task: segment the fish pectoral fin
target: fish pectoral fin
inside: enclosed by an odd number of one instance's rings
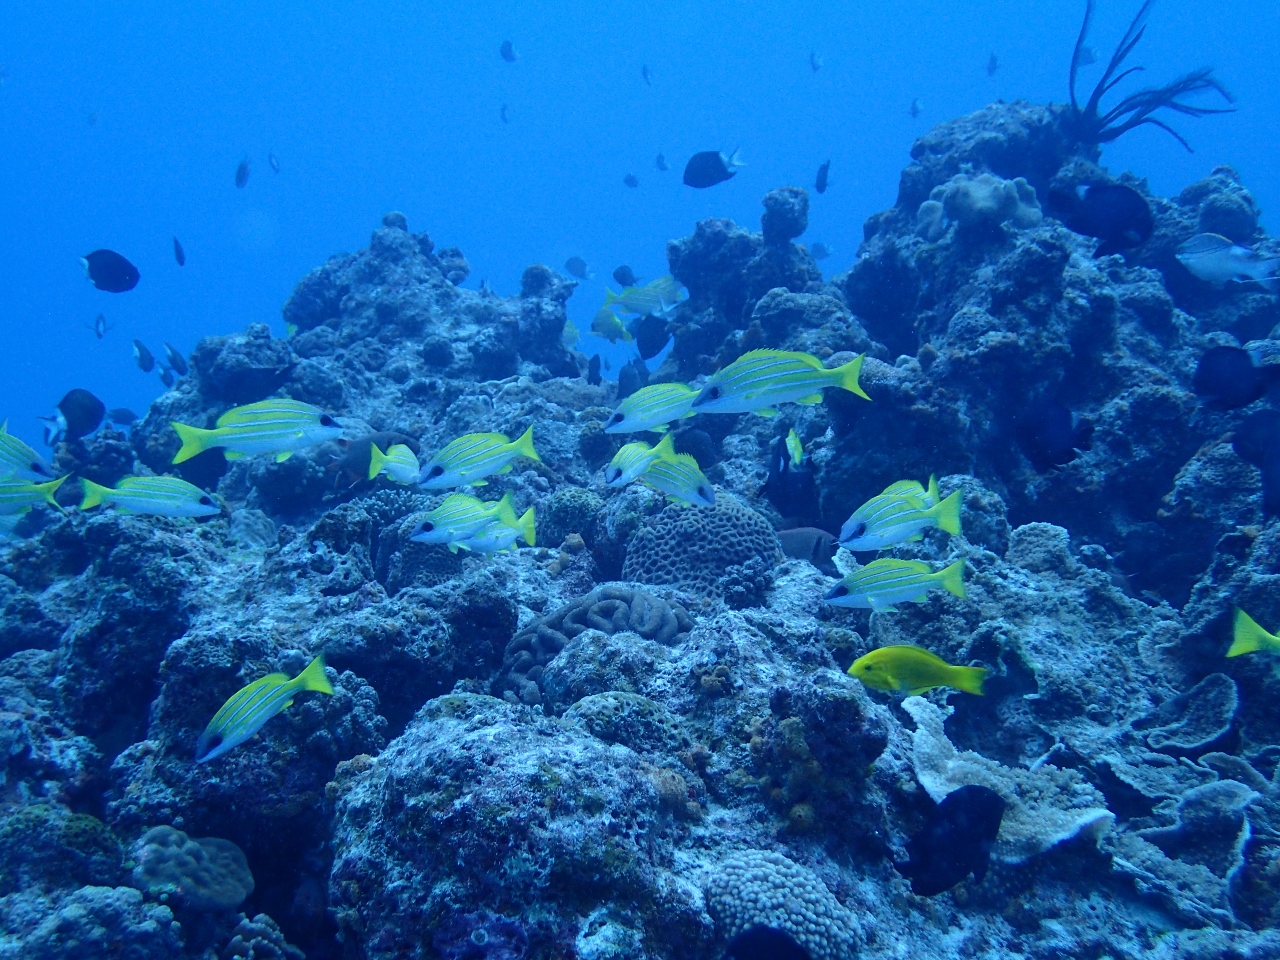
[[[235,460],[246,459],[250,455],[240,452],[228,450],[224,452],[225,459],[230,460]]]
[[[758,415],[765,417],[773,417],[778,415],[778,412],[775,408],[767,407],[753,411]]]
[[[922,686],[910,689],[907,692],[909,696],[919,696],[934,688],[932,684],[927,686]]]
[[[470,480],[470,485],[477,487],[489,485],[487,481],[482,479],[476,479],[471,481]]]
[[[282,710],[286,709],[292,705],[294,699],[290,699],[284,703],[280,709]]]
[[[459,550],[459,546],[454,543],[448,543],[447,546],[451,553],[456,554]]]
[[[878,613],[897,613],[897,608],[893,605],[885,605],[872,602],[871,607],[872,611]]]
[[[293,451],[283,451],[275,454],[275,462],[280,463],[286,461],[293,455]]]
[[[510,472],[513,470],[513,466],[510,462],[498,470],[496,474],[502,475]]]
[[[908,538],[906,542],[912,542],[919,541],[923,539],[923,533],[917,533],[912,536]]]
[[[823,396],[820,392],[803,398],[801,398],[795,402],[802,404],[807,405],[814,405],[819,404],[823,401]]]

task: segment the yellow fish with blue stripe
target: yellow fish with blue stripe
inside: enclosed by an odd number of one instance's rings
[[[1264,651],[1280,654],[1280,638],[1264,629],[1248,613],[1236,607],[1233,626],[1233,641],[1225,657],[1234,657],[1253,652]]]
[[[209,449],[222,447],[228,460],[267,454],[274,455],[277,462],[286,461],[295,451],[340,437],[342,429],[333,417],[313,405],[290,399],[270,399],[230,409],[217,419],[215,429],[205,429],[170,421],[182,441],[182,445],[171,462],[175,464],[181,463]]]
[[[963,599],[966,595],[963,577],[965,563],[963,558],[936,573],[929,564],[922,561],[881,558],[853,571],[828,591],[824,599],[830,605],[851,608],[871,609],[876,612],[896,612],[895,604],[902,602],[921,602],[932,589],[941,588]]]
[[[688,454],[676,454],[670,457],[658,457],[651,461],[638,479],[667,496],[669,500],[691,506],[701,506],[714,507],[716,500],[715,491],[701,470],[694,457]]]
[[[510,549],[515,549],[517,539],[521,539],[529,546],[535,546],[535,509],[530,506],[519,519],[512,523],[500,518],[493,520],[478,533],[450,544],[451,548],[459,548],[487,555]]]
[[[604,473],[606,485],[612,487],[621,487],[639,478],[656,459],[675,457],[672,435],[667,434],[654,447],[641,441],[629,443],[620,448],[606,467]]]
[[[322,655],[316,657],[297,677],[289,678],[285,673],[273,673],[252,682],[233,694],[216,713],[198,739],[196,750],[196,761],[206,762],[220,756],[252,737],[266,722],[292,704],[294,696],[302,690],[333,694],[333,689],[325,674],[324,660]]]
[[[668,275],[653,280],[645,284],[625,287],[619,294],[606,289],[606,297],[602,310],[614,310],[637,316],[654,315],[665,316],[688,295],[683,285]]]
[[[802,465],[804,458],[804,451],[802,443],[796,431],[792,427],[789,431],[785,441],[785,446],[789,456],[792,467],[798,467]]]
[[[909,493],[877,495],[858,508],[842,526],[839,539],[842,547],[852,551],[873,551],[920,538],[924,529],[935,527],[956,536],[961,532],[960,509],[960,489],[940,501],[937,497],[936,481],[931,480],[931,486],[924,499]],[[933,506],[926,506],[926,501],[933,501]]]
[[[215,515],[221,512],[221,506],[204,490],[180,478],[168,476],[132,476],[123,478],[114,489],[86,479],[81,480],[85,493],[79,509],[83,511],[105,504],[123,512],[179,518],[192,518]]]
[[[643,387],[624,399],[606,422],[603,432],[612,434],[648,431],[664,433],[668,430],[668,424],[676,420],[694,416],[691,406],[698,391],[692,387],[679,383],[659,383]]]
[[[511,526],[518,523],[509,491],[499,501],[489,502],[461,493],[450,494],[436,507],[426,512],[410,532],[409,539],[414,542],[425,543],[449,544],[452,551],[456,552],[455,542],[477,535],[495,519]]]
[[[776,406],[785,402],[816,404],[822,401],[824,387],[838,387],[869,400],[858,379],[866,355],[861,355],[839,367],[829,369],[824,367],[819,359],[811,354],[770,349],[759,349],[748,352],[714,374],[693,401],[691,408],[695,413],[754,413],[766,416],[776,415]]]
[[[7,420],[0,427],[0,477],[10,477],[35,483],[53,479],[53,472],[46,462],[27,444],[7,431]]]
[[[392,444],[385,454],[376,444],[371,444],[368,479],[373,480],[382,473],[395,482],[406,485],[416,482],[421,468],[416,456],[410,447],[404,444]]]
[[[935,687],[946,686],[977,695],[984,695],[983,686],[987,670],[983,668],[951,665],[925,649],[910,645],[893,645],[876,649],[854,661],[846,673],[874,689],[888,691],[905,691],[910,695],[919,695]]]
[[[69,475],[57,479],[41,483],[33,483],[27,480],[15,479],[0,479],[0,515],[15,515],[25,513],[39,503],[47,503],[61,511],[61,507],[54,498],[54,494]]]
[[[540,462],[540,458],[533,444],[533,424],[513,442],[502,433],[471,433],[453,440],[423,466],[418,477],[419,484],[425,489],[443,489],[469,484],[482,485],[484,476],[508,473],[512,468],[512,461],[521,456]]]

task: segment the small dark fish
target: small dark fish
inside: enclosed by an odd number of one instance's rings
[[[1075,460],[1078,450],[1088,449],[1091,440],[1093,425],[1056,401],[1042,401],[1030,405],[1018,419],[1015,430],[1019,447],[1036,470],[1041,473]]]
[[[655,159],[655,167],[661,172],[665,172],[669,170],[669,166],[664,154],[658,153]]]
[[[511,41],[505,39],[500,46],[500,54],[503,60],[509,63],[517,62],[518,56]]]
[[[105,333],[111,328],[108,324],[103,314],[99,313],[93,322],[87,325],[94,333],[97,339],[101,340],[105,338]]]
[[[983,785],[965,785],[946,795],[934,810],[921,832],[907,843],[909,861],[896,867],[911,883],[912,892],[919,896],[934,896],[954,887],[972,873],[975,883],[984,879],[989,866],[991,849],[997,838],[1006,803],[999,794]]]
[[[815,185],[816,191],[820,194],[825,193],[828,185],[828,178],[830,163],[829,159],[818,168]]]
[[[754,925],[742,931],[729,942],[724,960],[811,960],[811,954],[788,933],[782,930],[762,925]]]
[[[153,355],[150,351],[140,340],[134,339],[133,344],[134,355],[138,366],[145,373],[151,372],[155,366],[155,360]]]
[[[642,65],[641,74],[643,80],[645,84],[651,86],[652,75],[650,69],[647,65]]]
[[[268,162],[274,174],[278,174],[280,171],[280,163],[278,157],[273,153],[268,153]]]
[[[1271,385],[1277,381],[1280,368],[1274,366],[1256,367],[1250,354],[1241,348],[1228,346],[1218,346],[1210,349],[1199,360],[1193,379],[1193,390],[1211,409],[1230,410],[1245,407],[1264,396]]]
[[[826,245],[821,242],[816,242],[809,245],[808,248],[811,255],[815,260],[823,260],[830,256],[830,250]]]
[[[648,371],[642,359],[636,358],[620,368],[618,376],[616,401],[620,402],[648,384]]]
[[[107,249],[99,249],[88,254],[81,259],[88,278],[97,289],[113,293],[126,292],[135,288],[140,280],[140,271],[122,255]]]
[[[639,284],[640,280],[629,266],[624,264],[618,267],[613,271],[612,276],[615,281],[623,287],[634,286]]]
[[[177,237],[173,236],[173,250],[176,262],[180,267],[185,266],[186,258],[185,250]]]
[[[632,173],[629,173],[623,177],[623,181],[624,185],[630,188],[635,188],[639,187],[640,183],[639,179]]]
[[[172,388],[176,382],[173,371],[162,363],[160,367],[159,377],[166,388]]]
[[[762,490],[765,496],[791,527],[809,526],[818,522],[820,514],[817,484],[806,456],[799,464],[794,462],[785,436],[779,436],[771,448],[768,478]]]
[[[704,151],[696,154],[688,161],[683,176],[683,181],[686,185],[701,189],[710,187],[731,179],[736,173],[737,168],[741,166],[736,150],[729,158],[717,151]]]
[[[838,538],[824,530],[814,527],[798,527],[778,531],[777,535],[784,554],[789,557],[807,560],[815,566],[820,566],[831,561],[838,546]]]
[[[1095,258],[1112,255],[1145,243],[1154,232],[1154,217],[1148,201],[1132,188],[1119,184],[1095,184],[1087,187],[1083,196],[1077,200],[1063,218],[1064,224],[1071,230],[1082,235],[1098,238],[1100,242],[1094,253]]]
[[[816,73],[824,66],[824,62],[822,58],[817,55],[816,52],[811,52],[809,60],[812,72]]]
[[[994,76],[998,69],[999,64],[997,56],[995,53],[991,53],[986,68],[987,76]]]
[[[335,459],[328,469],[336,471],[335,486],[344,485],[353,486],[368,479],[373,445],[385,452],[395,445],[400,444],[408,446],[416,456],[420,449],[417,441],[403,434],[393,431],[379,431],[351,440],[341,439],[337,441],[344,451],[343,455]]]
[[[132,410],[122,407],[111,409],[106,415],[108,420],[115,424],[123,426],[128,426],[138,421],[138,416]]]
[[[510,124],[508,105],[504,102],[500,108],[500,117],[503,124]]]
[[[599,354],[594,354],[589,361],[586,379],[589,385],[598,385],[602,382],[601,371],[601,358]]]
[[[179,350],[166,341],[163,345],[168,365],[179,376],[185,376],[189,371],[188,365],[186,360]]]
[[[58,439],[72,441],[80,439],[93,433],[101,424],[105,415],[106,409],[102,401],[86,389],[76,388],[68,392],[57,405],[58,415],[54,418],[58,426]]]
[[[1270,409],[1265,409],[1248,415],[1234,432],[1232,446],[1238,457],[1259,468],[1262,475],[1264,517],[1269,518],[1280,514],[1280,412]]]
[[[565,269],[570,275],[583,280],[591,279],[592,275],[589,271],[588,263],[580,257],[575,256],[568,259],[565,263]]]
[[[908,112],[912,119],[915,119],[919,117],[922,111],[922,102],[917,98],[912,100]]]
[[[236,169],[234,181],[237,188],[243,188],[247,185],[250,175],[250,162],[248,156],[241,160]]]

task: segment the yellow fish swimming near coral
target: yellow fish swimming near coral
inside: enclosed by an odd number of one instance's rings
[[[987,672],[986,668],[951,665],[923,648],[909,645],[891,645],[874,650],[855,660],[847,672],[871,688],[887,691],[905,691],[910,695],[917,695],[939,686],[945,686],[976,695],[984,695],[983,683]]]

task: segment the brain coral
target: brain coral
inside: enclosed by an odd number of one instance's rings
[[[750,926],[765,925],[786,931],[817,960],[843,960],[853,956],[857,929],[853,914],[836,899],[817,875],[780,854],[766,851],[747,851],[720,864],[706,879],[705,892],[709,908],[726,938],[731,938]]]
[[[780,549],[776,535],[766,519],[723,491],[718,491],[715,507],[685,507],[669,505],[635,535],[628,545],[622,579],[646,584],[674,585],[693,593],[720,597],[723,589],[720,581],[730,567],[742,565],[755,558],[763,558],[770,568],[777,563]]]
[[[236,909],[254,889],[254,881],[243,852],[232,841],[216,838],[194,839],[169,826],[158,826],[151,829],[139,839],[136,850],[137,865],[133,871],[133,885],[145,892],[172,891],[190,909],[201,912]]]

